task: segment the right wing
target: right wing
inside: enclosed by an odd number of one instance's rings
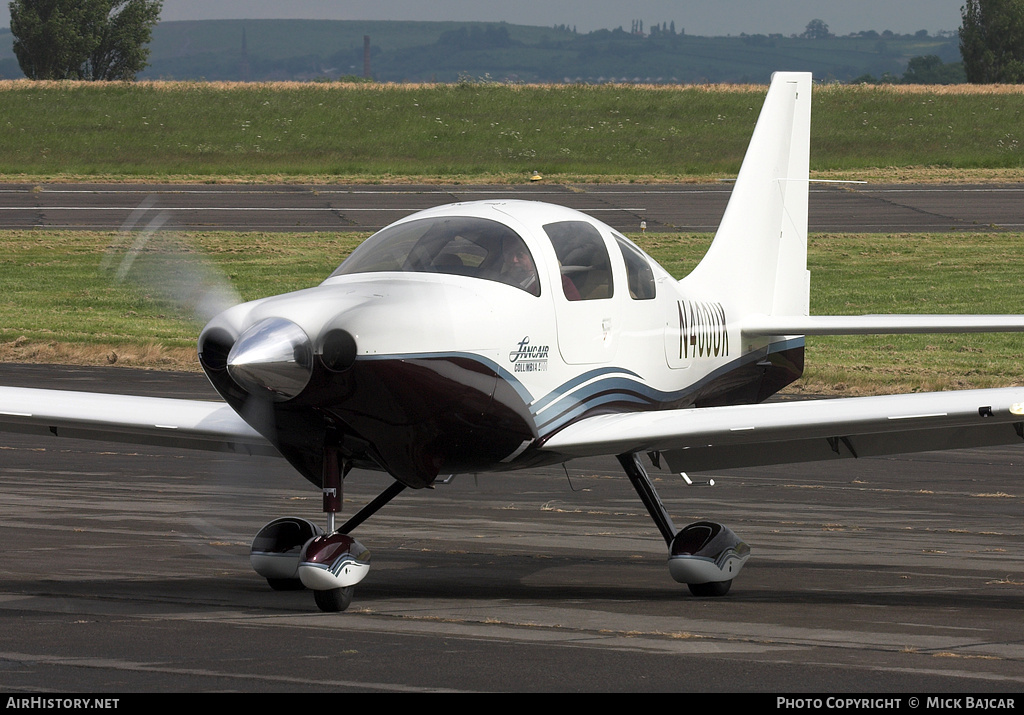
[[[190,400],[29,388],[0,387],[0,430],[4,431],[206,450],[280,456],[278,451],[225,403]]]
[[[543,450],[573,457],[656,451],[663,455],[673,471],[698,471],[915,452],[1024,443],[1024,387],[849,398],[839,398],[600,415],[577,421],[551,436],[543,445]]]

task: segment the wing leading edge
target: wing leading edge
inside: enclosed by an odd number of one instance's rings
[[[0,430],[6,431],[193,449],[279,456],[275,448],[247,424],[227,404],[204,401],[120,395],[28,388],[0,387]]]
[[[1024,442],[1024,387],[852,398],[842,398],[592,416],[569,426],[547,439],[543,449],[571,457],[659,450],[673,471],[696,471],[1009,444]]]

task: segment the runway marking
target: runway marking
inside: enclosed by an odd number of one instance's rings
[[[574,195],[581,190],[586,195],[649,195],[730,194],[732,187],[679,189],[640,188],[635,190],[609,189],[572,185],[571,190],[567,184],[565,189],[548,189],[542,190],[523,188],[491,189],[470,189],[455,187],[395,189],[376,190],[303,187],[292,190],[266,189],[177,189],[164,186],[151,189],[134,188],[96,189],[57,189],[45,188],[36,192],[32,188],[0,189],[0,194],[144,194],[250,195],[254,194],[277,195],[339,194],[366,195],[409,195],[462,194],[535,196],[540,195]],[[1024,187],[998,187],[872,188],[869,183],[866,187],[856,189],[851,193],[1024,193]],[[828,194],[833,195],[852,192],[838,192],[832,189],[812,189],[810,193]]]
[[[712,223],[688,224],[686,201],[722,203],[731,195],[732,185],[724,182],[720,185],[628,186],[566,184],[545,186],[519,185],[464,187],[453,185],[412,185],[387,188],[303,185],[252,187],[229,185],[208,188],[198,185],[141,185],[105,186],[96,188],[12,185],[0,187],[0,201],[10,194],[32,199],[32,205],[0,206],[0,219],[8,229],[46,228],[57,230],[116,228],[117,217],[137,210],[137,206],[46,206],[48,194],[85,198],[88,194],[141,200],[159,195],[158,203],[192,204],[202,194],[245,202],[279,204],[274,206],[219,205],[206,207],[190,205],[159,208],[176,217],[176,230],[187,230],[193,225],[222,230],[377,230],[394,219],[376,213],[400,217],[443,203],[491,198],[514,200],[545,200],[583,210],[608,222],[624,224],[618,230],[629,230],[639,218],[658,219],[648,231],[715,231],[714,209],[699,217]],[[849,199],[866,206],[878,203],[889,204],[897,215],[922,213],[913,197],[918,194],[932,198],[957,195],[992,194],[994,203],[1005,203],[1024,192],[1023,184],[1004,186],[861,186],[844,190],[831,187],[812,188],[811,231],[841,230],[862,233],[1015,231],[1024,229],[1024,222],[1007,210],[998,209],[1013,221],[978,221],[952,215],[941,209],[929,210],[923,224],[919,218],[883,224],[834,220],[829,209]],[[652,206],[615,206],[621,197],[650,201]],[[391,206],[364,206],[359,199],[375,197]],[[204,217],[203,212],[238,214],[239,219]],[[291,219],[259,219],[255,217],[270,214],[292,214]],[[92,220],[77,215],[86,212],[101,214]],[[345,206],[347,194],[358,205]],[[308,212],[306,219],[294,215]],[[190,218],[179,214],[198,214]],[[240,218],[245,212],[251,220]],[[355,214],[367,214],[361,220]]]
[[[653,194],[671,195],[697,193],[730,193],[732,188],[672,189],[646,189],[630,190],[602,189],[592,190],[582,187],[542,190],[509,188],[501,189],[427,188],[394,189],[376,190],[305,187],[294,190],[264,189],[178,189],[165,187],[149,189],[134,188],[112,189],[56,189],[44,188],[40,191],[35,191],[30,188],[20,189],[0,189],[0,194],[29,194],[33,195],[52,194],[153,194],[240,195],[263,194],[267,195],[296,196],[331,194],[376,195],[407,195],[466,194],[532,196],[539,195],[558,195],[571,196],[583,194],[592,195],[620,194],[624,195]]]
[[[328,207],[158,207],[159,211],[199,212],[203,211],[248,212],[403,212],[420,210],[412,207],[401,208]],[[134,211],[136,207],[75,207],[53,206],[0,206],[0,211],[67,211],[71,212],[96,211]],[[588,208],[586,212],[612,212],[616,211],[645,212],[647,208],[629,207],[616,207],[612,208]]]
[[[45,188],[36,192],[32,188],[0,189],[0,194],[37,195],[80,195],[84,194],[103,195],[218,195],[243,197],[256,195],[308,197],[313,196],[417,196],[430,197],[446,195],[454,197],[479,196],[500,196],[512,199],[525,199],[549,196],[567,197],[582,196],[597,198],[608,196],[672,196],[731,195],[732,186],[683,189],[642,188],[635,190],[611,189],[568,185],[563,189],[554,188],[540,190],[525,188],[473,189],[452,187],[373,190],[305,187],[293,190],[267,189],[177,189],[164,186],[151,189],[138,188],[88,189],[57,189]],[[845,197],[858,196],[865,198],[886,194],[969,194],[973,193],[1012,194],[1024,193],[1024,187],[958,187],[872,188],[868,186],[841,192],[834,189],[810,189],[809,194]],[[236,208],[212,208],[206,210],[261,210]],[[606,210],[643,210],[626,207]],[[362,210],[399,211],[403,209],[381,209]],[[2,207],[9,211],[19,207]],[[31,206],[34,211],[43,207]],[[266,210],[290,210],[286,209],[261,209]],[[71,210],[64,207],[58,207],[62,210]]]
[[[564,190],[560,191],[554,190],[543,191],[506,189],[471,190],[463,189],[407,189],[371,190],[321,189],[311,187],[294,190],[252,189],[237,190],[217,189],[180,189],[166,188],[144,189],[44,189],[38,192],[27,189],[0,189],[0,194],[120,194],[149,194],[246,195],[257,194],[295,196],[329,194],[402,195],[424,195],[450,193],[457,194],[498,194],[541,195],[553,194],[562,195],[573,195],[572,191]]]
[[[995,187],[991,188],[981,187],[976,188],[970,187],[962,187],[958,188],[912,188],[864,189],[857,193],[1015,193],[1024,192],[1024,187],[1005,187],[999,188]]]

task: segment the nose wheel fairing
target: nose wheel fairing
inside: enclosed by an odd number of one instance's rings
[[[333,612],[345,610],[351,602],[354,588],[368,573],[370,565],[370,551],[346,533],[327,534],[319,527],[306,519],[295,517],[283,517],[268,523],[257,534],[251,546],[250,559],[254,570],[266,579],[271,588],[280,591],[308,588],[313,591],[317,605],[322,611]]]
[[[370,551],[348,534],[335,533],[333,534],[316,536],[305,544],[299,558],[298,575],[304,586],[315,591],[328,591],[340,588],[350,588],[363,580],[368,572],[370,564]]]

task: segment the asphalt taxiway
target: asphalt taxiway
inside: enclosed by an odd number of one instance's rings
[[[476,200],[528,199],[551,202],[582,210],[623,232],[652,231],[712,232],[718,227],[732,188],[731,182],[711,184],[643,185],[584,184],[560,185],[539,183],[507,186],[475,185],[275,185],[203,184],[192,185],[126,184],[0,184],[0,229],[55,228],[113,230],[125,227],[140,229],[162,212],[167,227],[185,230],[294,231],[373,231],[416,211],[448,203]],[[986,185],[893,185],[846,183],[811,183],[809,201],[809,225],[812,232],[870,232],[1024,230],[1024,184]]]
[[[6,434],[0,440],[0,692],[17,692],[288,691],[299,693],[369,691],[629,691],[989,693],[1024,689],[1023,446],[716,473],[714,487],[688,487],[677,477],[659,472],[657,486],[677,525],[708,517],[726,523],[752,545],[752,558],[725,598],[696,599],[668,576],[663,543],[614,459],[594,459],[507,475],[459,475],[448,485],[400,496],[355,533],[373,554],[373,567],[344,614],[320,614],[308,592],[275,593],[248,567],[248,541],[265,522],[288,513],[321,521],[319,493],[281,461]],[[2,365],[0,384],[214,398],[202,375],[96,368]],[[351,513],[377,493],[387,480],[371,472],[353,472],[345,483],[345,512]]]

